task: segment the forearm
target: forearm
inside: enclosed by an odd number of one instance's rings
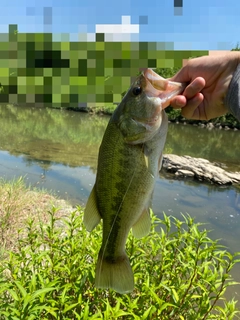
[[[231,113],[240,121],[240,64],[238,64],[238,66],[235,72],[234,73],[228,88],[227,93],[225,99],[225,104],[228,108]]]

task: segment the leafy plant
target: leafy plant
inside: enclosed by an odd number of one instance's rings
[[[162,220],[152,216],[153,224],[150,235],[140,240],[136,240],[131,234],[128,239],[127,250],[135,276],[135,289],[131,294],[121,295],[110,290],[99,290],[94,287],[95,265],[99,248],[101,244],[101,225],[89,234],[82,225],[83,210],[79,207],[66,219],[56,217],[58,209],[53,207],[49,214],[49,224],[37,224],[30,220],[27,225],[27,234],[19,231],[19,238],[14,251],[10,251],[8,258],[0,262],[0,319],[136,319],[160,319],[164,320],[175,319],[216,319],[220,320],[232,319],[239,314],[235,300],[227,301],[224,294],[228,286],[237,284],[231,279],[230,272],[232,268],[239,260],[239,254],[231,254],[216,241],[211,240],[203,226],[196,224],[190,216],[183,216],[183,221],[164,215]]]
[[[35,223],[41,218],[42,222],[48,218],[47,210],[51,209],[52,205],[57,203],[58,200],[52,195],[44,190],[36,189],[32,186],[26,186],[26,182],[23,176],[10,181],[0,178],[0,262],[6,254],[5,249],[11,249],[15,250],[18,237],[18,230],[24,226],[29,218],[33,218]]]
[[[174,121],[181,120],[184,118],[181,115],[181,109],[175,109],[170,106],[166,108],[166,112],[168,116],[168,118],[170,121]]]

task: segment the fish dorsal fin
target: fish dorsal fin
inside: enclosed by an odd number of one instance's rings
[[[149,209],[147,208],[146,210],[145,208],[140,217],[137,221],[132,227],[132,231],[134,236],[137,238],[141,238],[145,236],[150,232],[151,226],[151,221]]]
[[[89,196],[84,212],[84,215],[83,222],[85,226],[88,231],[91,231],[97,226],[101,219],[101,217],[97,207],[96,190],[95,184]]]

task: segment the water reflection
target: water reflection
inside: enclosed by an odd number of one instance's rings
[[[6,150],[12,155],[18,156],[22,155],[28,165],[37,160],[44,161],[41,165],[46,169],[53,163],[59,163],[73,167],[80,166],[88,166],[95,170],[96,168],[96,159],[100,142],[109,118],[105,117],[93,116],[81,113],[69,112],[50,109],[24,108],[0,106],[0,129],[1,135],[0,146],[0,150]],[[188,125],[177,125],[169,124],[168,136],[164,152],[182,155],[186,154],[191,156],[202,157],[214,161],[224,162],[231,169],[236,171],[239,167],[240,150],[239,145],[239,132],[230,131],[214,130],[210,131]]]

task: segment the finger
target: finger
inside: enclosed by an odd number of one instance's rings
[[[181,112],[182,116],[186,118],[193,119],[203,120],[207,117],[206,116],[202,111],[202,107],[201,109],[200,106],[202,103],[204,99],[204,98],[203,94],[199,93],[197,93],[192,99],[188,100],[188,101],[185,107],[182,108]]]
[[[177,109],[180,108],[184,107],[187,103],[187,101],[186,97],[182,95],[179,95],[175,97],[171,100],[171,105],[172,107]]]
[[[204,88],[205,84],[205,79],[201,77],[197,77],[186,87],[183,93],[183,94],[187,99],[191,99]]]

